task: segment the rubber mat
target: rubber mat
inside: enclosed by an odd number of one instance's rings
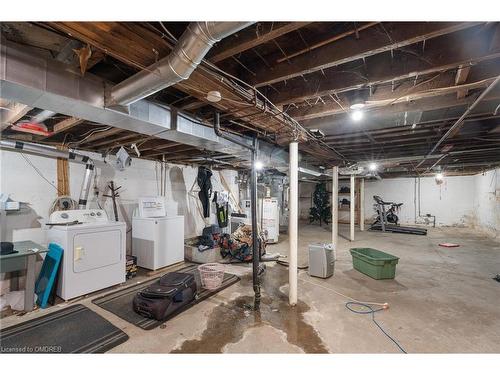
[[[217,290],[210,290],[202,289],[199,274],[197,269],[198,265],[191,265],[174,271],[178,272],[193,273],[198,287],[198,298],[189,304],[180,309],[163,321],[159,321],[146,318],[138,314],[133,310],[132,303],[136,293],[158,280],[160,277],[150,280],[146,282],[123,289],[92,300],[93,303],[142,329],[149,330],[159,326],[168,320],[198,303],[214,295],[239,281],[241,279],[236,275],[225,273],[222,284]]]
[[[99,315],[85,306],[77,304],[26,322],[0,330],[0,347],[1,353],[103,353],[128,340],[129,336]]]

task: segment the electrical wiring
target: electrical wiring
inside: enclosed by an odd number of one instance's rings
[[[46,178],[43,174],[31,161],[22,151],[20,154],[24,159],[35,171],[39,176],[55,189],[58,193],[62,195],[62,193],[51,181]]]
[[[83,143],[93,135],[99,133],[99,132],[103,132],[111,129],[113,127],[104,127],[106,128],[101,128],[97,130],[93,130],[91,131],[84,134],[84,138],[81,139],[77,141],[67,143],[68,147],[71,147],[71,145],[79,145]],[[89,134],[87,135],[85,137],[85,134]]]
[[[320,287],[336,294],[344,298],[349,301],[345,305],[346,308],[352,312],[359,314],[371,314],[374,323],[382,332],[387,337],[404,353],[407,354],[405,350],[394,338],[390,336],[376,320],[375,317],[375,313],[388,309],[389,307],[388,303],[370,302],[366,302],[357,300],[350,297],[334,289],[306,279],[300,277],[300,280],[313,285]],[[353,306],[360,306],[365,308],[367,310],[361,310],[353,308]],[[277,264],[288,265],[285,261]],[[380,306],[379,308],[375,309],[371,306]],[[303,270],[308,267],[302,267]]]
[[[238,82],[243,86],[249,89],[270,105],[277,113],[277,115],[281,115],[285,123],[292,127],[292,131],[295,137],[298,130],[299,130],[304,134],[312,141],[317,143],[338,155],[344,162],[348,161],[344,155],[339,152],[333,147],[325,142],[313,136],[310,132],[284,111],[278,108],[274,103],[255,87],[250,85],[244,81],[230,74],[219,68],[214,64],[205,59],[203,59],[199,67],[203,69],[203,65],[205,65],[220,73],[227,78],[230,78]],[[172,35],[164,25],[160,21],[160,24],[164,30],[172,40],[175,44],[178,40]],[[241,93],[242,95],[250,93],[242,88]],[[155,28],[163,36],[164,34]],[[206,71],[211,72],[205,68]],[[253,99],[251,96],[249,100]]]
[[[399,350],[405,354],[407,354],[407,351],[392,337],[388,334],[380,324],[376,321],[375,317],[375,313],[385,310],[382,308],[374,309],[368,304],[356,302],[348,302],[344,305],[348,310],[354,313],[363,315],[370,314],[373,322],[387,338],[389,338],[399,349]],[[355,306],[364,308],[367,310],[361,310],[353,308]]]

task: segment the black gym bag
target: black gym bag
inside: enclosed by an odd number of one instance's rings
[[[195,299],[197,290],[197,285],[193,274],[189,273],[172,272],[164,275],[156,282],[136,294],[133,301],[133,308],[135,312],[145,317],[161,321],[167,318],[180,308],[190,303]]]

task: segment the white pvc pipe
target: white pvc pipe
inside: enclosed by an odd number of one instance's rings
[[[339,206],[338,199],[338,192],[339,188],[338,181],[338,166],[332,167],[332,197],[331,201],[332,213],[332,244],[335,251],[337,250],[338,242],[338,204]]]
[[[360,231],[364,231],[365,227],[364,219],[364,215],[365,193],[364,189],[365,187],[365,179],[361,177],[360,184],[360,205],[359,209],[360,213],[359,224],[360,222]]]
[[[354,241],[355,216],[355,176],[352,174],[350,177],[350,241]]]
[[[289,175],[290,179],[289,214],[289,304],[294,307],[297,303],[297,264],[298,242],[298,142],[291,142],[289,146]]]

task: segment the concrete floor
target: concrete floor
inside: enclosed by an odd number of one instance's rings
[[[228,271],[239,274],[243,280],[210,299],[202,302],[152,331],[145,331],[130,324],[90,303],[95,296],[72,303],[82,303],[102,315],[129,335],[130,339],[110,352],[157,353],[181,352],[198,353],[303,353],[397,353],[398,349],[373,323],[370,317],[354,314],[345,308],[346,299],[337,292],[362,301],[389,302],[390,309],[377,313],[377,321],[410,353],[431,353],[500,352],[500,284],[491,278],[500,272],[500,244],[463,228],[438,228],[429,230],[428,236],[418,236],[372,232],[356,232],[355,243],[340,239],[334,276],[326,280],[309,277],[305,271],[299,271],[299,304],[292,309],[287,305],[288,271],[284,266],[269,263],[263,279],[263,298],[260,312],[252,312],[247,307],[253,300],[249,265],[230,266]],[[352,269],[352,261],[349,251],[350,247],[372,247],[400,257],[395,280],[374,280]],[[328,229],[304,224],[300,226],[299,245],[299,264],[307,264],[307,245],[312,242],[329,242],[331,233]],[[11,316],[0,320],[3,327],[53,311],[60,306],[20,316]],[[268,251],[286,254],[288,245],[285,235],[279,244],[269,246]],[[455,242],[461,244],[459,248],[442,248],[437,245],[441,242]],[[348,234],[348,226],[340,226],[340,234]],[[134,278],[133,283],[144,278]]]

